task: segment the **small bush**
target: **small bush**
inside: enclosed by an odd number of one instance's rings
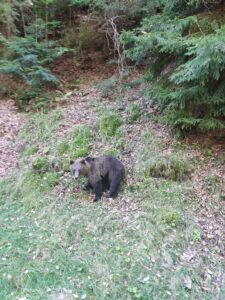
[[[101,135],[105,138],[107,138],[115,135],[117,130],[122,124],[122,120],[115,114],[111,114],[104,116],[100,117],[100,123],[99,121],[100,131]]]
[[[145,172],[149,175],[153,177],[161,177],[172,180],[177,181],[182,181],[187,179],[190,178],[191,172],[192,174],[193,169],[189,162],[185,160],[181,160],[179,159],[175,156],[171,156],[167,157],[158,156],[156,157],[146,163]]]
[[[85,125],[79,125],[75,130],[73,134],[72,141],[72,143],[70,147],[70,156],[74,159],[84,156],[86,156],[89,152],[89,147],[93,137],[93,135],[89,127]]]
[[[82,22],[79,27],[79,47],[82,49],[87,49],[92,47],[93,45],[93,32],[91,32],[91,29],[86,22]]]
[[[45,173],[44,181],[45,179],[46,181],[49,186],[49,187],[53,187],[57,185],[59,181],[59,175],[55,172],[49,172]]]
[[[15,94],[13,96],[14,99],[19,108],[20,109],[22,110],[26,106],[32,102],[33,102],[40,96],[41,92],[41,90],[37,89],[29,88],[28,87],[21,89],[17,90]]]
[[[37,171],[39,173],[44,173],[48,172],[50,168],[50,164],[47,158],[43,157],[37,157],[37,159],[36,157],[32,163],[32,166],[33,170]]]

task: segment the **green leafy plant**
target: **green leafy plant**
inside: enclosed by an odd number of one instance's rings
[[[88,155],[90,148],[90,144],[92,140],[93,136],[93,135],[89,127],[85,125],[80,125],[74,130],[72,138],[72,142],[70,146],[70,150],[69,150],[71,158],[74,159]]]
[[[176,155],[172,155],[167,157],[157,156],[153,157],[146,162],[145,167],[145,173],[151,176],[156,177],[161,177],[166,178],[171,180],[180,181],[188,179],[191,176],[193,169],[192,165],[187,161],[182,159],[181,161]]]
[[[100,131],[101,135],[105,138],[107,138],[111,137],[115,135],[118,128],[122,125],[122,121],[120,117],[118,115],[111,113],[110,114],[101,116],[99,122]]]

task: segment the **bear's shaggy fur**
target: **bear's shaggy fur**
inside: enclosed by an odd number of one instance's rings
[[[107,156],[102,156],[94,158],[92,157],[87,157],[83,159],[79,159],[75,161],[71,161],[71,171],[75,179],[82,175],[88,176],[88,184],[87,188],[93,188],[95,195],[94,201],[98,201],[101,197],[104,189],[109,189],[109,197],[114,199],[117,195],[120,184],[125,175],[125,169],[121,161],[113,157]]]

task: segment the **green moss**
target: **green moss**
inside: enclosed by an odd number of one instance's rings
[[[48,159],[44,157],[38,157],[34,159],[32,163],[32,166],[34,170],[40,173],[44,173],[48,171],[50,169],[50,165]]]
[[[115,135],[118,128],[122,125],[122,121],[120,117],[115,114],[111,114],[104,116],[100,117],[99,125],[100,129],[100,132],[103,137],[107,138]]]

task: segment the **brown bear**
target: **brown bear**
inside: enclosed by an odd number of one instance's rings
[[[71,162],[71,171],[75,179],[82,175],[88,176],[88,184],[86,189],[91,188],[94,190],[95,195],[94,202],[98,201],[101,197],[104,190],[109,188],[109,197],[114,199],[117,195],[120,184],[125,175],[125,169],[121,161],[113,157],[107,156],[102,156],[94,158],[92,157],[87,157],[83,159],[79,159]]]

